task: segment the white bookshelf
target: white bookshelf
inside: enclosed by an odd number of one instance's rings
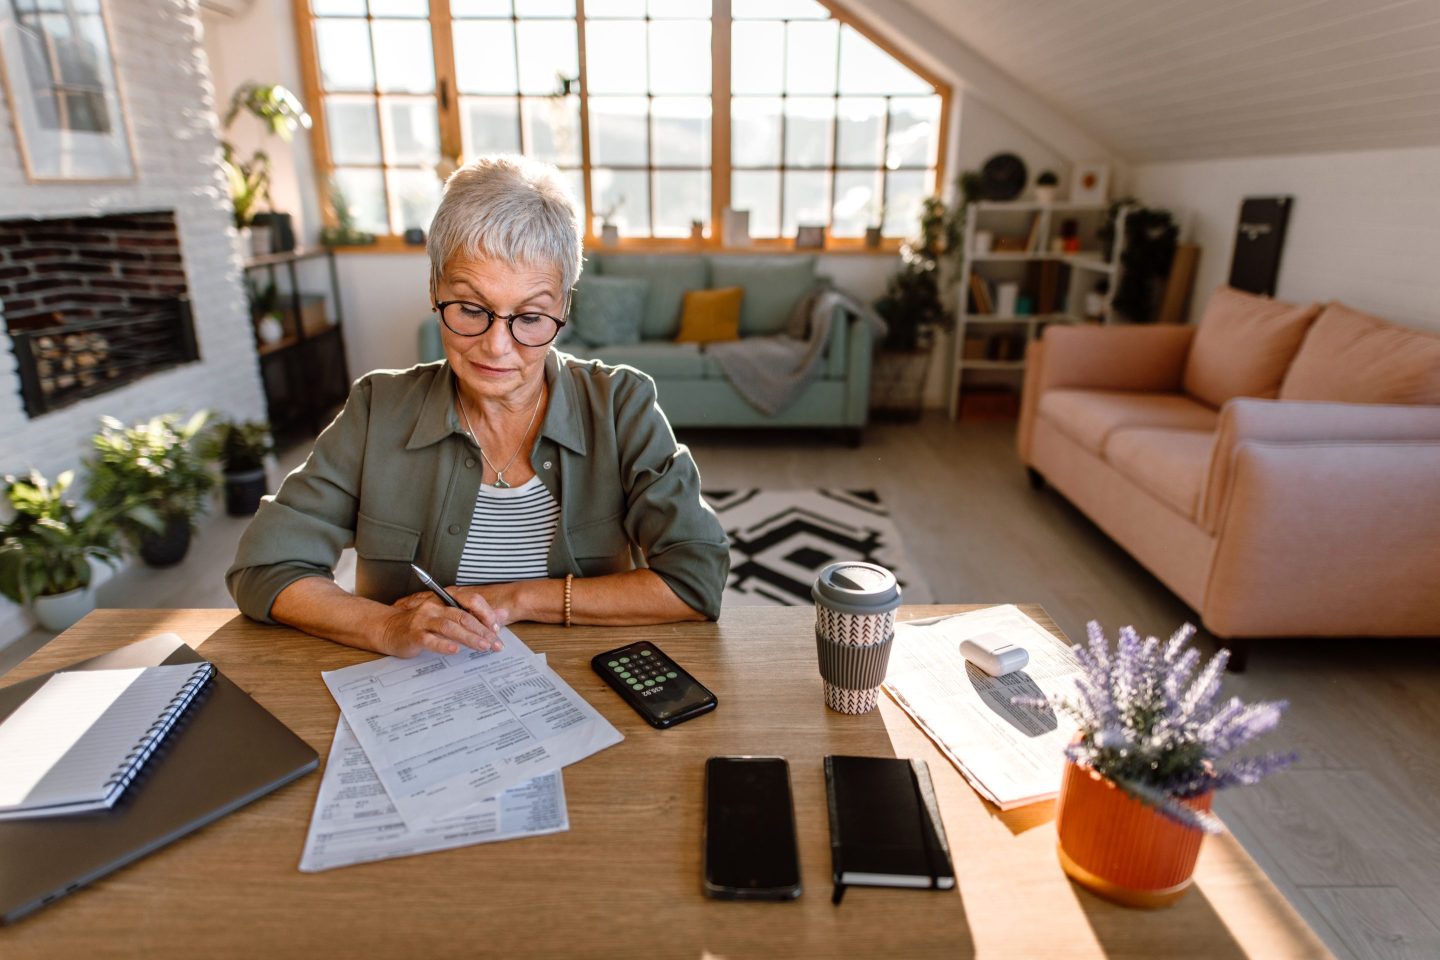
[[[1023,337],[1026,348],[1051,323],[1083,323],[1084,296],[1102,276],[1109,279],[1100,321],[1110,323],[1117,267],[1123,243],[1125,209],[1121,209],[1110,259],[1106,259],[1093,238],[1097,228],[1103,224],[1109,207],[1098,204],[985,201],[969,205],[963,241],[965,251],[964,264],[957,291],[958,302],[949,391],[949,415],[954,420],[959,414],[959,397],[967,371],[1024,371],[1025,364],[1022,358],[965,358],[966,335],[981,330],[987,334],[1009,331]],[[1028,264],[1051,261],[1070,267],[1068,284],[1063,292],[1064,310],[1042,313],[1016,314],[972,313],[970,309],[972,274],[977,274],[991,282],[1024,282]],[[975,252],[976,231],[989,230],[996,234],[1029,236],[1034,226],[1035,250]],[[1063,220],[1074,217],[1079,223],[1083,246],[1079,252],[1054,252],[1050,248]]]

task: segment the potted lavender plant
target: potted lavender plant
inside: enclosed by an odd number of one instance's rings
[[[1215,790],[1255,783],[1295,760],[1295,754],[1229,759],[1234,752],[1277,726],[1286,701],[1243,703],[1237,698],[1218,699],[1229,651],[1221,650],[1200,670],[1200,651],[1187,646],[1195,630],[1188,623],[1164,643],[1153,637],[1142,640],[1133,627],[1122,628],[1113,654],[1098,623],[1088,624],[1089,647],[1074,646],[1084,672],[1073,695],[1029,702],[1034,707],[1048,706],[1074,717],[1080,728],[1069,748],[1057,809],[1058,852],[1063,869],[1073,880],[1106,898],[1131,906],[1164,907],[1188,890],[1203,835],[1224,829],[1210,811]]]

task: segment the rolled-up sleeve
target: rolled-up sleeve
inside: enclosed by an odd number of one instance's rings
[[[321,433],[307,461],[284,480],[276,494],[264,498],[255,517],[241,538],[235,561],[226,575],[226,584],[240,611],[261,622],[274,622],[270,614],[276,596],[290,584],[305,577],[322,576],[333,579],[333,570],[343,550],[354,544],[359,486],[370,415],[370,386],[364,378],[354,385],[339,416]]]
[[[624,527],[631,540],[640,547],[647,563],[688,606],[713,620],[719,617],[721,598],[730,567],[729,543],[718,519],[701,495],[699,470],[688,448],[676,441],[672,429],[657,404],[656,387],[648,377],[631,374],[616,392],[616,430],[626,502]]]

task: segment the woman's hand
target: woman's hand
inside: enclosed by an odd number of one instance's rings
[[[483,652],[500,650],[503,646],[499,633],[507,619],[507,610],[492,608],[474,588],[454,587],[449,591],[465,609],[452,608],[427,590],[399,598],[392,606],[392,612],[383,629],[382,650],[392,655],[407,658],[425,651],[451,655],[464,646]]]

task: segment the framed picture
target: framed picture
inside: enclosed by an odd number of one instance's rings
[[[1109,163],[1100,162],[1088,163],[1077,163],[1074,170],[1073,185],[1070,199],[1072,203],[1083,204],[1108,204],[1108,192],[1110,173]]]
[[[821,225],[797,225],[795,249],[823,249],[825,242],[825,227]]]
[[[33,0],[14,0],[0,5],[0,69],[27,177],[32,181],[66,181],[127,180],[135,177],[132,145],[111,49],[109,26],[103,0],[69,0],[61,4]]]

